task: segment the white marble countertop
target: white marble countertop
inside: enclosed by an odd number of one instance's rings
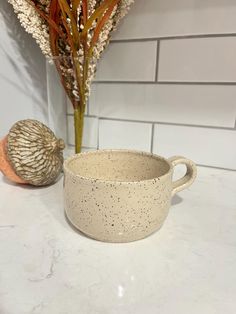
[[[159,232],[144,240],[127,244],[107,244],[88,239],[71,228],[65,218],[63,209],[62,180],[52,187],[36,189],[11,185],[0,175],[0,314],[150,314],[223,314],[236,314],[236,172],[204,168],[199,168],[198,179],[192,187],[175,197],[167,221]]]

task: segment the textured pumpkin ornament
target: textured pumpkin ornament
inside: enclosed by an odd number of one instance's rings
[[[10,180],[20,183],[24,183],[38,186],[42,186],[50,184],[54,182],[62,171],[63,161],[63,150],[65,146],[63,140],[57,139],[53,132],[48,127],[36,120],[27,119],[19,121],[13,125],[8,134],[1,142],[0,157],[0,169]]]

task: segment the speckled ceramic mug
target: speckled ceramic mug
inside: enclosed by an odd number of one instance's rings
[[[194,163],[186,158],[177,156],[168,159],[152,154],[137,151],[123,150],[99,150],[75,155],[66,160],[64,164],[64,172],[65,176],[64,187],[65,211],[70,222],[83,233],[90,237],[101,241],[110,242],[129,242],[144,238],[160,228],[167,216],[170,207],[172,195],[186,188],[192,184],[196,176],[197,171]],[[184,177],[174,182],[172,180],[174,166],[181,164],[186,165],[187,170]]]

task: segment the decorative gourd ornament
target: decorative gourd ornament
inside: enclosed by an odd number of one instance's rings
[[[30,184],[36,186],[41,186],[48,185],[54,182],[62,171],[63,161],[63,151],[65,145],[62,139],[57,139],[53,132],[48,127],[36,120],[27,119],[19,121],[13,125],[13,126],[10,130],[8,135],[0,141],[0,169],[5,176],[12,181],[17,183]]]

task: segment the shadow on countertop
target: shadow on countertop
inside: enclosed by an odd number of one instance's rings
[[[174,195],[171,201],[171,206],[174,206],[179,204],[182,203],[183,199],[178,195]]]

